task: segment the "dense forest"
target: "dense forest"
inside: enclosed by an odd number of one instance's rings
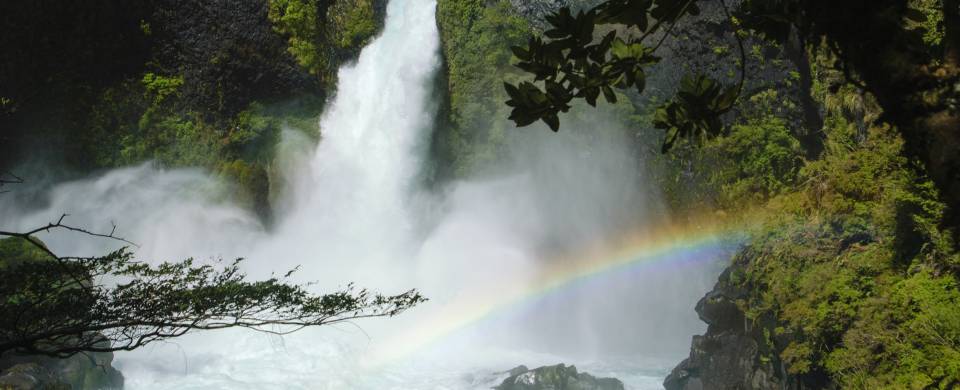
[[[681,221],[708,219],[742,227],[747,238],[729,260],[715,287],[695,307],[708,328],[663,383],[669,389],[960,388],[960,251],[957,247],[959,129],[956,111],[959,11],[952,0],[852,1],[759,1],[437,0],[435,17],[440,36],[440,72],[431,85],[438,107],[428,145],[429,167],[421,179],[429,186],[495,173],[513,142],[525,132],[574,132],[600,114],[623,131],[650,186],[663,194],[663,217]],[[53,183],[148,161],[162,168],[201,167],[233,189],[222,195],[270,226],[286,183],[274,160],[284,131],[298,131],[313,143],[325,137],[318,119],[338,87],[337,68],[352,62],[383,28],[387,0],[332,0],[102,1],[95,4],[42,1],[0,4],[0,47],[6,55],[0,69],[0,196],[16,197],[20,182]],[[632,66],[642,65],[642,81],[594,85],[560,92],[546,84],[536,116],[518,120],[514,108],[523,105],[515,87],[545,72],[530,54],[537,45],[564,40],[560,14],[590,31],[572,46],[596,44],[613,32],[631,42],[645,42]],[[113,357],[108,351],[79,355],[37,357],[0,349],[0,386],[17,387],[22,374],[83,390],[122,385],[122,374],[108,366]],[[42,244],[29,246],[26,236],[0,239],[0,276],[21,277],[21,265],[52,262]],[[202,277],[224,277],[252,298],[309,308],[312,302],[298,286],[245,284],[228,270]],[[346,312],[368,309],[391,316],[423,301],[414,291],[391,297],[346,291]],[[693,102],[707,93],[693,81],[698,74],[738,93],[704,120]],[[621,3],[620,16],[598,21],[572,20]],[[18,291],[3,286],[4,313],[14,313]],[[187,264],[169,281],[196,288]],[[111,261],[82,272],[117,273],[118,252]],[[660,27],[629,24],[647,18],[666,21]],[[149,277],[151,270],[126,269],[127,275]],[[669,110],[686,110],[690,118],[680,118]],[[682,12],[661,11],[684,3]],[[1,331],[0,338],[13,338],[15,332]]]

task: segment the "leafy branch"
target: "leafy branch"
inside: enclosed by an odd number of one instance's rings
[[[540,37],[531,37],[525,47],[512,47],[513,53],[519,61],[515,66],[534,76],[533,81],[522,81],[516,85],[504,83],[510,99],[505,103],[513,108],[509,117],[521,128],[542,119],[553,131],[559,131],[559,114],[568,112],[574,99],[582,99],[594,107],[600,95],[609,103],[616,103],[617,97],[613,88],[624,89],[635,88],[639,94],[646,89],[646,73],[645,68],[661,60],[654,54],[671,33],[679,20],[686,15],[699,15],[700,9],[696,0],[609,0],[591,9],[573,14],[567,6],[546,17],[551,27]],[[740,52],[740,80],[736,86],[725,86],[705,76],[687,76],[682,81],[676,97],[656,110],[654,125],[668,132],[662,150],[668,151],[678,138],[690,138],[702,135],[715,136],[724,132],[720,117],[730,111],[741,93],[745,77],[746,57],[742,38],[735,34]],[[621,25],[636,33],[624,39],[615,29],[598,38],[594,35],[597,27],[604,25]],[[720,4],[730,22],[734,23],[725,3],[721,0]],[[659,34],[660,38],[653,46],[647,45],[646,40]]]
[[[24,232],[0,231],[0,236],[10,237],[0,241],[0,259],[0,333],[0,354],[15,353],[67,357],[78,353],[124,351],[136,349],[155,341],[178,337],[195,330],[212,330],[236,327],[283,335],[312,326],[327,325],[364,318],[395,316],[427,299],[413,289],[396,295],[383,295],[350,285],[335,292],[319,295],[308,292],[310,285],[289,283],[293,270],[283,276],[260,281],[250,281],[240,269],[242,258],[222,266],[194,264],[194,259],[151,265],[135,261],[127,247],[97,257],[60,257],[45,246],[34,234],[59,229],[135,244],[115,235],[116,226],[108,233],[98,233],[64,224],[65,214],[55,222]],[[103,278],[118,281],[113,284],[102,283]]]

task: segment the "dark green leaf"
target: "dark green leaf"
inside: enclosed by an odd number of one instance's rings
[[[556,113],[551,113],[544,115],[542,119],[549,127],[552,131],[557,132],[559,129],[559,119]]]
[[[612,104],[617,102],[617,98],[614,92],[609,86],[605,85],[603,86],[602,87],[602,91],[607,102]]]

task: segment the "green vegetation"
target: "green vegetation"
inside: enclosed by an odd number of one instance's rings
[[[336,1],[331,7],[328,14],[328,20],[334,27],[332,35],[332,40],[339,49],[355,49],[362,48],[376,33],[378,29],[378,20],[376,16],[374,0],[357,0],[353,1]]]
[[[100,99],[92,108],[87,131],[83,136],[86,153],[99,166],[111,167],[129,165],[151,160],[168,167],[197,166],[220,171],[230,181],[240,178],[266,177],[265,168],[272,156],[270,152],[279,135],[282,120],[261,104],[255,102],[226,123],[208,119],[198,111],[179,108],[179,89],[183,82],[183,78],[146,73],[140,83],[129,81],[104,91]],[[269,208],[266,198],[265,180],[252,181],[246,178],[239,185],[241,203],[264,215]],[[245,175],[238,174],[238,168],[226,170],[217,168],[229,164],[243,164]]]
[[[500,149],[505,139],[505,124],[501,119],[506,112],[501,103],[506,96],[502,88],[503,78],[510,78],[512,55],[508,46],[521,43],[529,36],[530,28],[528,21],[516,14],[509,1],[501,0],[491,3],[481,0],[439,0],[437,11],[437,19],[441,32],[443,53],[447,67],[446,92],[449,98],[449,109],[441,114],[447,122],[435,141],[435,147],[441,160],[449,162],[451,174],[458,176],[500,157]]]
[[[799,183],[799,173],[805,162],[805,152],[796,137],[797,131],[783,118],[798,108],[787,100],[781,99],[776,90],[768,89],[757,93],[741,102],[742,116],[727,128],[724,136],[707,139],[680,139],[669,153],[651,155],[647,157],[653,169],[656,181],[672,211],[679,214],[709,210],[737,211],[750,209],[763,204],[773,197],[792,191]],[[640,139],[645,140],[647,149],[658,148],[658,137],[650,134],[653,130],[640,131]],[[642,128],[649,125],[652,114],[633,116],[632,126]]]
[[[945,35],[944,15],[941,11],[943,6],[942,0],[910,0],[908,2],[910,7],[917,10],[922,16],[908,22],[912,27],[922,33],[924,44],[931,49],[931,53],[936,53],[937,49],[942,49],[942,45]]]
[[[320,0],[271,0],[268,15],[276,30],[289,36],[289,45],[288,49],[297,59],[300,65],[315,75],[328,70],[329,64],[317,46],[321,40],[322,36],[320,24],[321,20]]]
[[[148,71],[143,77],[142,82],[147,94],[153,98],[154,103],[159,104],[168,96],[176,93],[183,84],[184,81],[182,76],[165,77]]]
[[[781,119],[774,117],[754,119],[732,126],[728,136],[715,138],[698,146],[685,145],[680,152],[666,157],[666,164],[679,164],[684,159],[689,166],[692,177],[683,183],[667,181],[663,183],[664,189],[669,193],[675,209],[684,209],[696,204],[702,207],[727,209],[748,208],[764,202],[771,197],[792,189],[797,181],[798,172],[803,162],[801,148]],[[697,189],[690,193],[691,186]],[[680,174],[675,172],[670,175]]]
[[[92,108],[88,118],[87,131],[80,135],[85,154],[101,167],[127,166],[149,160],[168,167],[204,167],[217,173],[229,183],[237,185],[236,198],[239,204],[256,212],[263,217],[269,217],[269,178],[267,167],[274,157],[273,150],[284,126],[299,130],[313,137],[319,137],[318,118],[324,102],[319,97],[308,95],[289,101],[266,105],[255,101],[232,117],[212,118],[192,108],[183,107],[180,92],[183,82],[183,77],[146,73],[139,82],[130,80],[105,90]]]
[[[960,382],[960,281],[960,256],[952,229],[945,223],[947,208],[934,184],[917,163],[906,157],[904,141],[894,127],[879,121],[880,108],[853,88],[845,87],[829,93],[825,88],[819,98],[825,109],[826,150],[820,158],[808,162],[794,134],[780,117],[769,113],[797,108],[769,106],[777,97],[768,90],[747,99],[744,115],[728,128],[728,134],[699,142],[681,142],[669,153],[654,161],[661,172],[658,181],[674,211],[682,212],[720,210],[722,215],[759,214],[761,223],[750,232],[751,242],[736,255],[728,283],[747,294],[737,303],[749,320],[748,328],[758,328],[768,352],[760,356],[761,362],[783,362],[789,374],[802,378],[828,378],[843,388],[951,388]],[[820,84],[837,73],[822,71]],[[637,123],[650,120],[645,115]]]
[[[337,68],[342,60],[357,53],[378,31],[382,23],[381,7],[386,3],[376,0],[269,0],[269,9],[268,16],[276,31],[288,37],[288,50],[296,58],[300,65],[329,85],[334,84]]]
[[[879,120],[881,111],[874,101],[853,88],[843,87],[831,92],[821,86],[818,98],[827,112],[825,120],[826,144],[823,156],[807,162],[794,134],[775,113],[776,94],[766,90],[746,100],[745,115],[729,127],[729,134],[695,144],[684,142],[663,158],[661,183],[674,210],[722,210],[731,215],[758,209],[762,223],[751,232],[751,242],[737,254],[728,282],[747,295],[737,303],[750,322],[748,328],[758,328],[771,355],[761,355],[761,360],[783,362],[789,374],[802,378],[828,378],[843,388],[951,388],[960,382],[960,315],[956,308],[960,300],[960,255],[946,217],[947,207],[934,184],[904,151],[905,144],[896,128]],[[822,70],[817,83],[835,78],[839,72]]]
[[[52,258],[42,250],[34,245],[22,239],[0,239],[0,268],[6,269],[6,268],[18,266],[24,263],[28,263],[53,260]]]
[[[240,159],[229,162],[221,163],[216,170],[222,177],[226,177],[240,189],[236,194],[234,199],[234,203],[250,210],[254,210],[262,217],[269,217],[269,205],[270,183],[267,171],[259,165],[248,163]]]
[[[781,357],[792,374],[827,373],[844,388],[898,388],[949,387],[960,381],[960,318],[955,306],[960,300],[955,271],[959,256],[949,233],[938,228],[945,208],[929,180],[918,176],[902,155],[902,142],[888,126],[872,126],[866,139],[852,150],[844,146],[856,142],[841,128],[829,133],[830,148],[823,159],[806,165],[800,173],[798,189],[770,200],[768,212],[773,215],[745,250],[749,257],[742,285],[749,289],[749,298],[740,304],[751,319],[776,318]]]

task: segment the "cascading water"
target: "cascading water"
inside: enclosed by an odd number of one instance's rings
[[[422,163],[423,144],[430,132],[434,109],[429,93],[439,62],[439,37],[433,17],[435,2],[418,0],[409,2],[391,2],[383,33],[362,51],[357,62],[340,70],[338,77],[338,92],[320,120],[322,138],[308,165],[292,176],[293,188],[286,214],[281,216],[272,241],[259,249],[264,256],[285,258],[289,267],[301,265],[308,276],[325,274],[331,267],[339,269],[334,276],[358,282],[368,281],[371,275],[390,274],[401,280],[399,273],[410,266],[393,260],[410,257],[410,241],[414,228],[410,205],[413,184]]]
[[[215,183],[202,172],[193,170],[160,171],[147,165],[113,171],[94,179],[58,185],[47,194],[49,204],[28,214],[14,196],[0,199],[4,228],[21,230],[43,224],[66,212],[74,225],[107,230],[115,222],[124,236],[140,244],[138,258],[157,261],[186,258],[243,257],[250,276],[259,277],[301,266],[298,277],[332,288],[349,282],[389,293],[418,287],[431,301],[397,318],[361,322],[355,325],[307,330],[282,339],[248,331],[203,332],[116,357],[130,389],[269,389],[440,389],[490,388],[498,378],[493,372],[521,364],[576,363],[597,374],[619,376],[631,388],[658,388],[667,367],[683,355],[689,336],[701,330],[691,307],[715,277],[710,262],[682,260],[712,257],[710,253],[671,253],[670,267],[631,268],[604,278],[579,279],[594,270],[575,266],[577,251],[609,236],[631,236],[657,198],[646,191],[623,133],[598,118],[565,121],[566,127],[587,129],[554,135],[544,130],[517,130],[498,175],[453,184],[438,194],[417,185],[436,107],[430,94],[439,63],[439,36],[434,18],[434,0],[391,0],[383,34],[362,50],[357,62],[339,71],[338,92],[321,119],[322,140],[315,150],[282,168],[288,187],[280,199],[275,227],[268,233],[248,213],[217,200]],[[104,251],[104,245],[73,236],[53,235],[43,238],[60,253],[93,254]]]

